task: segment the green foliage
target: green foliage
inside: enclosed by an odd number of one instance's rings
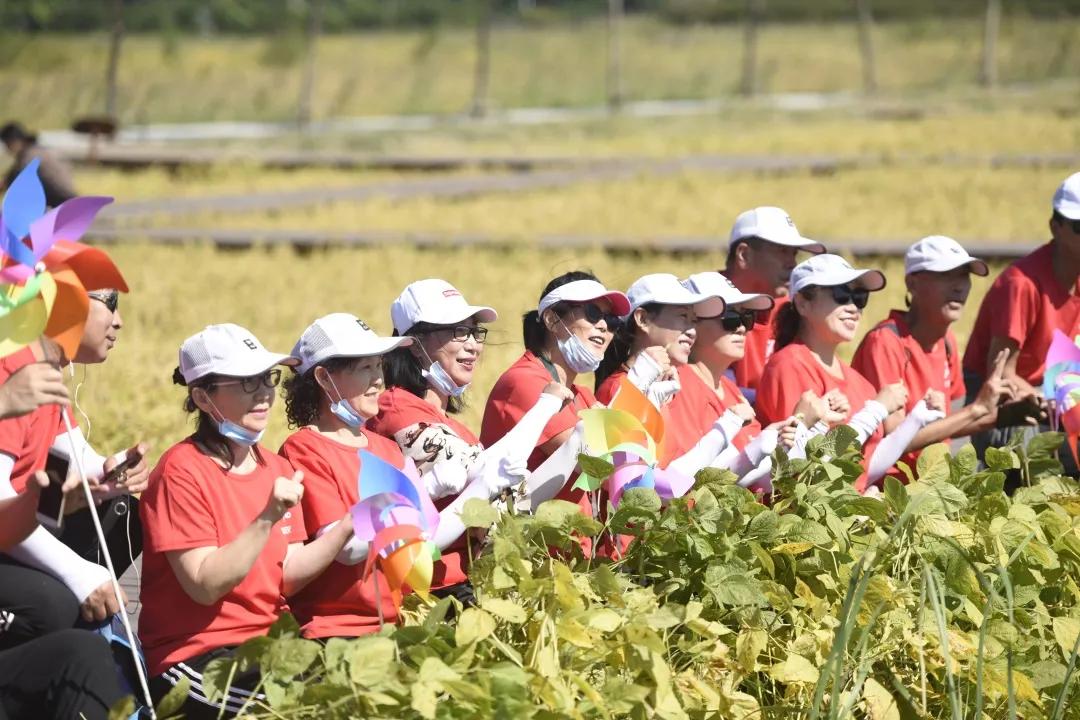
[[[270,634],[243,645],[237,664],[259,663],[270,707],[250,708],[265,717],[538,718],[742,718],[1061,717],[1080,700],[1073,681],[1080,636],[1080,487],[1043,464],[1061,439],[1047,436],[1001,450],[996,467],[1038,468],[1014,497],[1005,496],[998,468],[977,471],[968,448],[952,456],[943,447],[930,449],[919,462],[919,480],[906,486],[889,479],[880,499],[858,496],[851,485],[860,472],[850,434],[841,428],[812,445],[807,460],[778,458],[772,507],[766,507],[724,473],[703,470],[692,493],[663,507],[652,490],[630,490],[605,524],[581,516],[574,504],[552,500],[529,515],[488,515],[470,506],[471,524],[488,527],[488,549],[470,569],[479,604],[447,617],[452,599],[429,605],[410,597],[404,624],[358,640],[333,639],[323,646],[299,638],[294,621],[283,619]],[[579,541],[587,536],[600,545],[614,533],[625,535],[624,552],[614,560],[584,552]],[[207,668],[207,691],[213,691],[230,668]]]

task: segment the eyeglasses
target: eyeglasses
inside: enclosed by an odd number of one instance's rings
[[[255,392],[261,387],[270,388],[274,388],[278,386],[280,382],[282,373],[281,369],[272,369],[260,375],[253,376],[226,381],[219,381],[211,384],[218,387],[232,385],[240,385],[242,389],[245,393],[251,394]]]
[[[757,322],[757,313],[752,310],[741,310],[727,309],[722,315],[700,319],[707,320],[716,320],[720,322],[724,330],[728,332],[735,332],[739,327],[743,327],[748,331],[752,330]]]
[[[594,302],[586,302],[584,303],[569,303],[569,307],[582,309],[584,317],[589,323],[595,325],[604,320],[609,330],[613,331],[623,322],[619,316],[604,311],[600,305]]]
[[[868,304],[870,292],[865,289],[855,289],[848,285],[831,286],[832,297],[837,304],[842,306],[850,304],[854,304],[859,309],[864,309]]]
[[[417,334],[425,333],[429,334],[446,331],[452,333],[452,340],[456,342],[466,342],[470,336],[479,344],[485,343],[488,333],[488,328],[480,326],[462,325],[457,325],[450,327],[436,327],[421,331]]]
[[[107,307],[110,312],[114,313],[118,310],[119,292],[116,289],[105,292],[96,291],[88,293],[88,297],[93,300],[103,303]]]

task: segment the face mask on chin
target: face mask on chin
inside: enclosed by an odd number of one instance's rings
[[[432,361],[422,344],[417,343],[420,349],[431,364],[421,372],[428,385],[440,393],[452,397],[460,397],[468,387],[470,383],[459,385],[454,381],[440,363]]]
[[[570,331],[560,319],[560,324],[569,336],[565,339],[556,338],[557,345],[568,366],[576,373],[581,374],[594,372],[600,365],[602,358],[597,357],[584,341]]]
[[[349,427],[355,429],[363,427],[366,421],[364,417],[356,410],[348,400],[344,399],[337,387],[332,378],[328,372],[327,376],[334,391],[338,396],[338,400],[335,401],[331,399],[330,410],[334,415]]]
[[[239,445],[246,447],[251,447],[255,445],[260,441],[264,434],[265,430],[256,432],[248,429],[230,420],[226,419],[222,413],[217,408],[213,401],[207,396],[208,401],[219,417],[214,418],[219,434],[223,437]]]

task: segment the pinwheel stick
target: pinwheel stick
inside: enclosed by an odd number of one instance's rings
[[[71,452],[81,484],[83,488],[101,551],[105,559],[114,593],[120,607],[119,612],[132,655],[137,676],[152,719],[157,720],[141,660],[138,654],[135,638],[126,608],[120,600],[123,596],[115,571],[113,563],[98,515],[95,501],[82,462],[81,452]],[[69,436],[73,436],[73,428],[67,412],[61,412],[65,427]]]
[[[377,614],[379,622],[380,632],[384,626],[384,618],[382,606],[382,598],[378,576],[378,572],[377,568],[373,568],[372,575],[374,582],[375,595]]]

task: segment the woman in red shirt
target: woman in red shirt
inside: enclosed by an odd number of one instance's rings
[[[908,289],[909,306],[907,310],[895,310],[864,337],[851,364],[878,389],[901,380],[910,391],[905,411],[911,412],[918,400],[931,390],[941,393],[949,403],[965,399],[966,392],[957,340],[949,327],[961,317],[972,285],[971,274],[987,277],[988,268],[985,262],[971,256],[953,239],[943,236],[929,236],[912,245],[905,254],[905,281]],[[974,402],[951,414],[945,406],[947,417],[924,427],[912,439],[902,460],[913,470],[921,449],[932,444],[990,429],[995,425],[999,403],[1011,399],[1011,388],[1002,378],[1008,353],[1004,351],[998,357],[990,377],[982,386]],[[885,420],[885,432],[890,432],[903,419],[897,414]]]
[[[940,417],[941,399],[929,393],[879,449],[883,436],[882,425],[888,415],[904,407],[907,400],[906,387],[898,382],[887,386],[879,392],[866,378],[841,360],[836,351],[840,345],[853,339],[870,293],[885,287],[885,277],[880,271],[854,269],[838,255],[822,254],[809,259],[795,267],[791,275],[792,302],[782,308],[777,317],[777,349],[766,365],[757,394],[757,413],[766,422],[775,422],[788,416],[804,391],[811,390],[820,396],[837,389],[846,399],[848,407],[845,421],[856,429],[864,449],[864,467],[868,470],[855,484],[860,492],[879,480],[892,467],[916,432],[927,423]]]
[[[182,713],[190,719],[235,715],[247,703],[262,698],[251,693],[258,681],[257,669],[237,673],[225,697],[211,702],[202,691],[202,671],[212,659],[231,656],[236,646],[266,632],[284,608],[284,597],[297,593],[328,566],[353,533],[351,522],[340,523],[334,530],[307,544],[300,502],[304,494],[303,473],[294,471],[287,461],[258,444],[269,418],[281,370],[275,365],[296,363],[293,357],[268,352],[250,332],[233,324],[212,325],[183,342],[173,380],[189,389],[185,409],[198,413],[196,433],[166,451],[153,471],[140,507],[144,536],[140,635],[156,702],[185,676],[192,682]]]
[[[588,388],[576,383],[579,375],[594,372],[598,367],[610,342],[617,318],[629,312],[629,301],[623,293],[606,289],[590,272],[572,271],[556,278],[545,287],[536,310],[526,313],[523,318],[524,355],[501,375],[489,395],[482,423],[480,441],[487,447],[492,446],[521,422],[538,397],[552,382],[562,385],[573,397],[546,423],[528,459],[528,469],[543,480],[529,486],[532,506],[556,496],[579,504],[587,514],[592,515],[591,504],[583,491],[569,486],[580,445],[580,435],[575,432],[578,411],[594,406],[596,399]],[[560,467],[549,474],[540,471],[541,465]]]

